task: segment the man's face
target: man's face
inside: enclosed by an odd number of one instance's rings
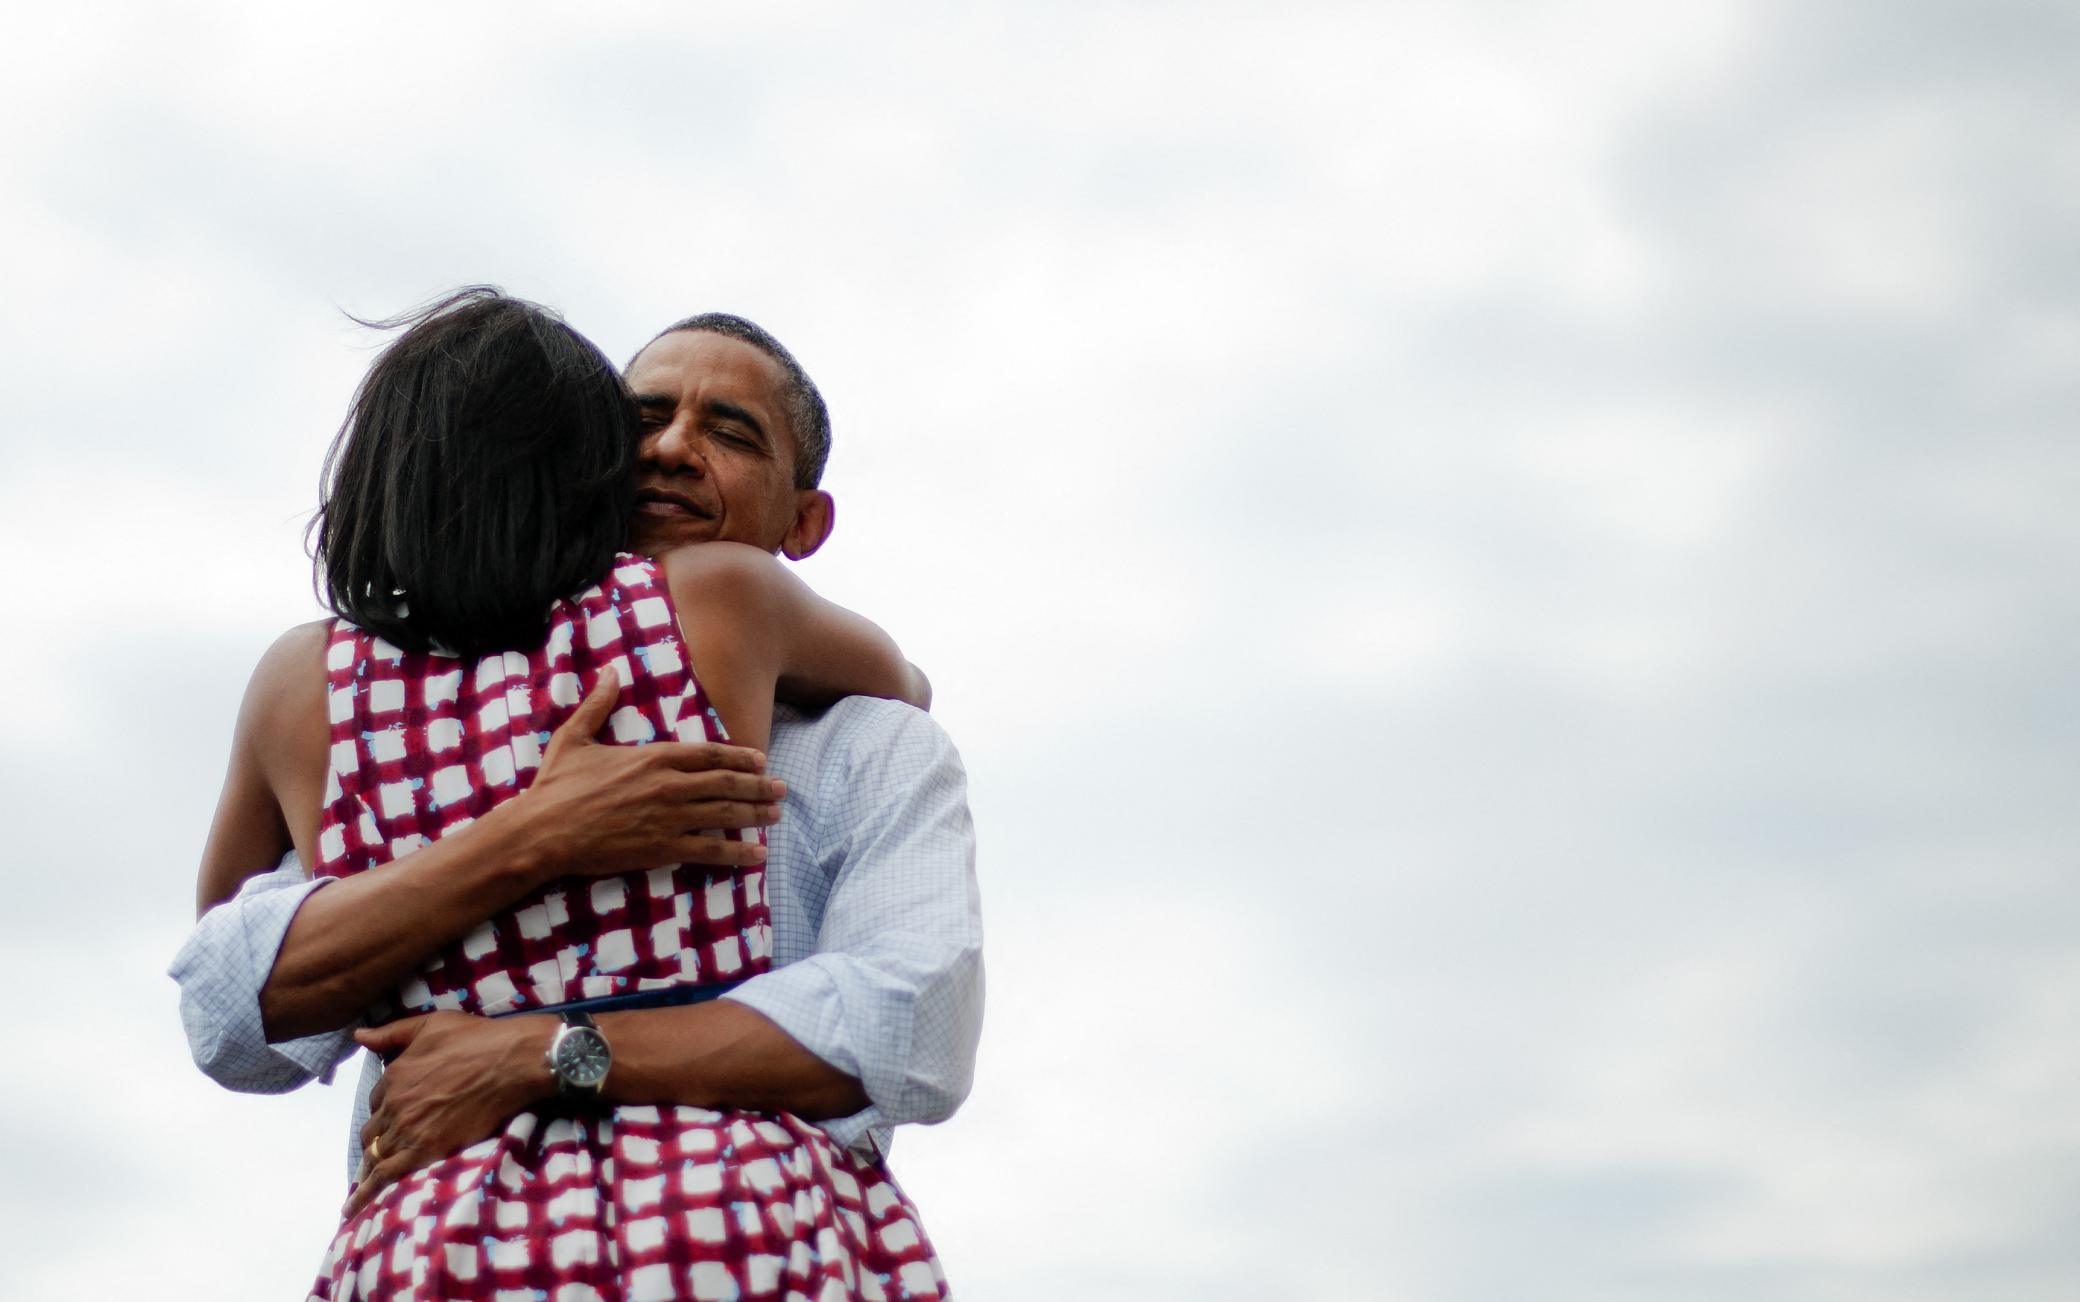
[[[654,341],[631,363],[625,377],[640,409],[643,435],[639,453],[638,501],[630,546],[651,555],[688,543],[719,540],[735,541],[798,559],[814,551],[830,528],[829,495],[794,487],[795,437],[781,400],[787,374],[766,352],[740,340],[704,331],[675,331]]]

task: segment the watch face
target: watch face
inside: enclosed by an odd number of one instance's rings
[[[595,1029],[588,1027],[571,1027],[557,1045],[556,1070],[561,1081],[571,1087],[581,1089],[597,1088],[607,1074],[611,1059],[604,1037]]]

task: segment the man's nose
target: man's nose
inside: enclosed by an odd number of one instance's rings
[[[691,420],[675,420],[669,424],[654,431],[644,439],[639,449],[639,459],[664,471],[704,477],[706,473],[705,458]]]

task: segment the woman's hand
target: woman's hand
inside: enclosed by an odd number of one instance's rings
[[[555,1090],[545,1053],[558,1023],[555,1018],[530,1016],[493,1019],[453,1012],[437,1012],[355,1032],[357,1043],[391,1060],[370,1096],[371,1116],[360,1133],[364,1155],[361,1178],[343,1211],[351,1218],[393,1182],[471,1144],[494,1135],[509,1117]]]

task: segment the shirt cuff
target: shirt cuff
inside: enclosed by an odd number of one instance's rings
[[[326,877],[287,887],[256,887],[257,877],[237,897],[206,914],[174,958],[168,972],[181,986],[181,1016],[195,1063],[204,1073],[227,1088],[247,1093],[282,1093],[315,1079],[329,1082],[334,1068],[353,1048],[351,1027],[275,1044],[267,1043],[258,998],[295,914],[310,893],[332,880]]]
[[[861,1083],[871,1102],[855,1114],[813,1122],[841,1147],[856,1150],[873,1160],[887,1155],[895,1122],[874,1099],[896,1096],[888,1091],[901,1088],[901,1080],[889,1081],[869,1056],[866,1061],[847,1035],[844,1001],[838,980],[824,968],[829,957],[817,955],[755,977],[723,996],[753,1009],[768,1018],[815,1056]],[[904,1060],[900,1052],[892,1060]]]

